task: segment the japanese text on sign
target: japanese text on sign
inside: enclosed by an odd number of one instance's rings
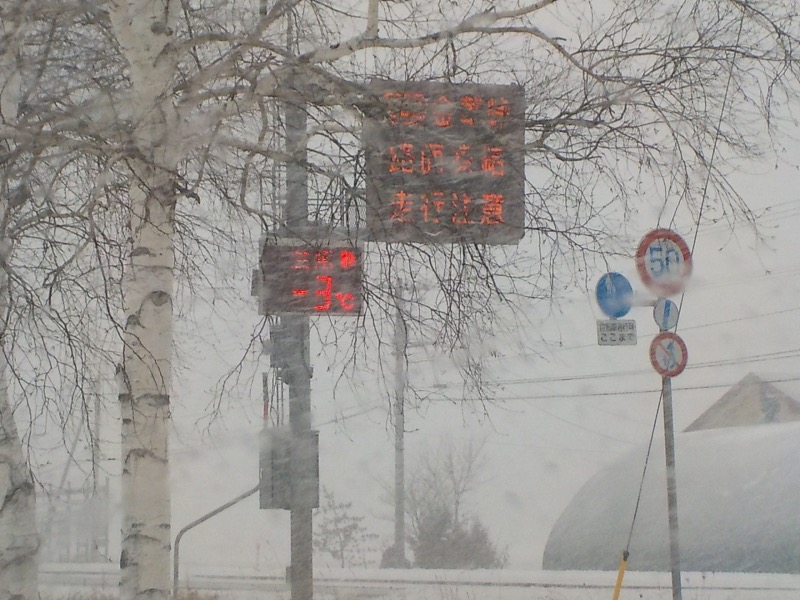
[[[631,319],[612,319],[610,320],[601,320],[597,321],[597,333],[598,345],[637,345],[637,333],[635,320]]]
[[[307,246],[264,245],[261,262],[264,306],[268,314],[322,314],[357,315],[361,309],[362,297],[361,272],[362,268],[361,251],[357,248],[323,248]]]
[[[515,243],[522,237],[524,229],[524,92],[519,86],[373,81],[369,89],[373,104],[368,111],[364,132],[366,159],[367,219],[372,238],[381,241]]]

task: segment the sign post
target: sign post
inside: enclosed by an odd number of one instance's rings
[[[664,424],[670,559],[672,582],[673,600],[682,600],[677,492],[671,378],[682,373],[686,366],[688,357],[686,345],[678,335],[669,331],[678,324],[678,310],[676,305],[665,297],[681,293],[692,271],[692,260],[690,250],[681,236],[669,229],[655,229],[644,236],[637,249],[636,256],[637,269],[644,284],[659,296],[654,311],[654,318],[661,332],[654,339],[650,347],[650,360],[653,367],[662,377],[662,400]]]
[[[673,595],[673,600],[682,600],[678,510],[673,415],[671,378],[681,373],[685,368],[688,356],[685,344],[681,338],[673,333],[665,331],[656,336],[650,346],[650,360],[655,370],[662,375],[662,401],[664,425],[667,496],[669,531],[669,545]]]
[[[686,367],[688,355],[686,345],[678,335],[669,331],[677,326],[679,310],[677,305],[666,297],[682,292],[692,270],[691,252],[682,237],[669,229],[655,229],[646,234],[640,242],[636,252],[636,268],[645,286],[659,296],[652,313],[660,332],[651,343],[649,351],[651,364],[662,378],[662,400],[664,424],[670,559],[672,578],[673,600],[682,600],[674,437],[671,378],[680,374]],[[633,291],[627,279],[618,273],[611,272],[601,276],[596,288],[597,303],[609,320],[597,322],[599,345],[623,345],[636,343],[635,320],[619,319],[628,313],[633,303]],[[614,599],[618,597],[624,571],[628,558],[627,547],[620,565]]]
[[[675,459],[671,377],[665,375],[662,379],[662,401],[664,424],[668,511],[669,533],[669,548],[673,596],[673,600],[682,600],[682,592],[679,535],[678,508]]]

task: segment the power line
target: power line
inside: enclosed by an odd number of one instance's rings
[[[510,385],[533,384],[593,380],[605,378],[619,378],[627,376],[648,374],[652,372],[646,368],[634,370],[576,375],[557,376],[537,378],[503,379],[491,383],[498,385]],[[776,360],[800,356],[800,348],[794,349],[753,355],[746,357],[737,357],[693,364],[686,369],[690,370],[720,366],[726,366],[750,362],[760,362],[766,360]]]
[[[661,393],[660,387],[635,390],[623,390],[604,392],[600,391],[558,394],[539,395],[535,396],[527,395],[507,396],[501,397],[497,396],[488,400],[488,404],[512,401],[521,401],[567,399],[594,398],[639,395]],[[736,383],[730,383],[710,384],[679,387],[675,387],[674,391],[690,391],[732,388]],[[776,379],[764,380],[768,383],[783,383],[800,381],[800,377],[789,377]],[[459,398],[459,401],[480,402],[487,403],[486,398]],[[452,398],[430,398],[429,401],[444,401],[453,402]]]

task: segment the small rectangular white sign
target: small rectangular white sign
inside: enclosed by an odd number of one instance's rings
[[[611,319],[607,320],[597,320],[597,337],[599,345],[609,345],[613,346],[622,345],[637,345],[636,321],[632,319]]]

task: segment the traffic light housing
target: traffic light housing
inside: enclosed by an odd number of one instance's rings
[[[318,508],[319,502],[319,431],[309,430],[295,435],[286,427],[265,427],[261,434],[259,458],[259,505],[261,509],[277,509]]]

